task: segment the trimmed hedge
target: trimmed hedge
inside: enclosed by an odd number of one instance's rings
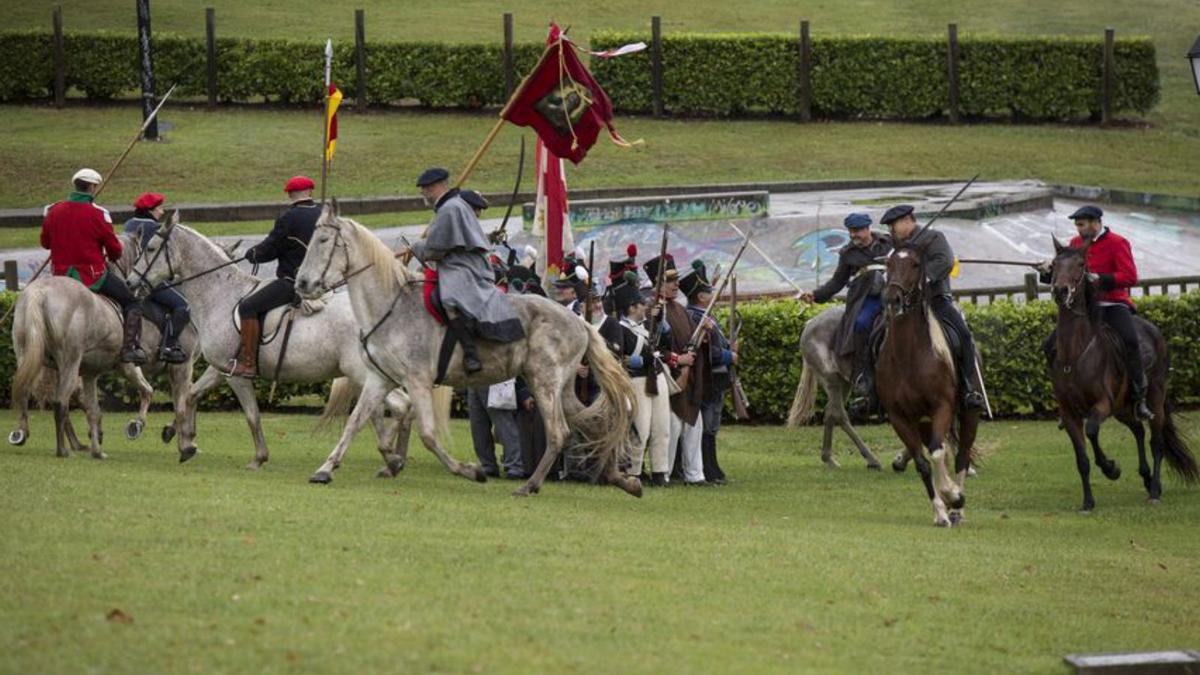
[[[1019,38],[972,36],[960,39],[960,112],[967,116],[1008,116],[1033,119],[1059,119],[1100,115],[1103,43],[1100,37],[1053,37]],[[914,37],[841,36],[812,38],[812,112],[817,117],[926,118],[944,115],[948,104],[947,44],[944,38]],[[736,116],[748,113],[797,114],[799,41],[787,35],[703,34],[663,35],[663,105],[666,112],[683,115]],[[1146,113],[1158,102],[1159,86],[1154,44],[1147,38],[1122,38],[1115,42],[1116,81],[1113,110]],[[620,111],[648,112],[652,109],[650,67],[651,57],[649,52],[593,62],[594,71]],[[600,32],[592,35],[593,48],[603,49],[650,37],[635,32]]]
[[[1010,116],[1023,119],[1067,119],[1100,115],[1103,40],[1089,37],[1012,38],[973,36],[960,39],[960,110],[965,116]],[[945,38],[846,36],[813,38],[812,102],[814,116],[831,118],[930,118],[945,115],[947,103]],[[797,113],[797,38],[778,34],[681,34],[663,36],[664,110],[675,115],[734,116],[756,113],[791,115]],[[367,44],[368,101],[377,104],[414,100],[428,107],[474,108],[504,104],[504,75],[499,44],[451,44],[436,42],[375,42]],[[316,103],[322,96],[318,73],[323,61],[323,43],[274,39],[218,38],[218,97],[227,102]],[[137,41],[133,35],[66,33],[67,84],[95,100],[131,94],[139,88]],[[50,35],[40,32],[0,32],[0,100],[43,98],[52,93],[53,71]],[[1121,38],[1115,45],[1116,81],[1113,111],[1147,113],[1158,101],[1159,85],[1154,44],[1147,38]],[[649,112],[652,108],[649,51],[616,58],[593,60],[594,72],[621,112]],[[202,39],[159,34],[153,49],[158,83],[179,83],[182,96],[206,95],[205,47]],[[354,46],[344,42],[335,46],[333,74],[348,99],[355,96]],[[514,44],[516,73],[532,69],[544,46],[539,43]],[[637,33],[605,31],[592,36],[594,48],[608,48],[650,37]]]
[[[1056,408],[1040,344],[1053,328],[1056,309],[1051,301],[1018,304],[1002,301],[989,305],[963,305],[984,360],[984,373],[993,409],[997,415],[1048,414]],[[785,419],[803,366],[797,343],[805,322],[827,306],[801,305],[793,300],[744,302],[739,308],[745,319],[739,370],[757,422],[779,422]],[[1157,325],[1168,339],[1172,368],[1169,390],[1174,401],[1189,403],[1200,401],[1200,290],[1177,296],[1156,296],[1136,299],[1140,314]],[[0,405],[11,405],[11,377],[16,368],[9,325],[0,335]],[[328,393],[328,383],[305,385],[279,385],[277,401],[284,405],[290,397],[314,394],[324,399]],[[136,399],[133,388],[111,375],[101,381],[111,400],[131,405]],[[228,387],[220,386],[200,402],[203,409],[237,409],[237,403]],[[0,313],[6,311],[17,296],[9,291],[0,293]],[[260,402],[265,402],[271,383],[258,380],[257,385]],[[166,391],[165,380],[155,382],[156,389]],[[724,322],[725,309],[718,309],[717,316]],[[200,362],[197,368],[197,377],[204,367]]]

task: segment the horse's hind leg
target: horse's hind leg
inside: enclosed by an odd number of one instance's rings
[[[1161,498],[1162,491],[1161,476],[1161,465],[1164,457],[1165,429],[1166,415],[1157,415],[1151,422],[1151,437],[1150,442],[1153,464],[1152,466],[1148,499],[1151,504],[1157,504]]]
[[[63,442],[69,438],[73,439],[72,443],[78,450],[78,440],[75,436],[73,429],[69,429],[69,414],[70,400],[75,387],[82,355],[82,353],[68,355],[60,359],[53,402],[55,419],[56,435],[56,454],[60,457],[68,457],[69,453]]]
[[[833,418],[831,408],[835,405],[831,400],[826,406],[823,423],[823,432],[821,452],[821,461],[828,467],[833,469],[840,468],[840,463],[832,456],[832,439],[835,422]]]
[[[1118,463],[1114,460],[1107,457],[1100,446],[1099,435],[1101,426],[1108,413],[1094,409],[1088,417],[1085,423],[1085,432],[1093,450],[1096,464],[1107,479],[1116,481],[1120,476],[1121,472]]]
[[[247,465],[246,469],[257,470],[269,460],[269,454],[261,424],[261,417],[256,398],[253,381],[238,377],[228,377],[227,381],[237,397],[242,408],[252,435],[256,450],[254,459]]]
[[[85,410],[89,431],[90,452],[94,459],[104,459],[108,456],[101,449],[100,427],[102,414],[97,395],[97,378],[91,377],[84,380],[81,399]]]
[[[121,368],[122,375],[139,390],[139,410],[136,418],[127,424],[125,434],[128,439],[133,440],[139,437],[144,429],[153,391],[152,387],[139,367],[130,363],[122,363]]]
[[[534,394],[534,399],[542,408],[546,437],[546,450],[537,467],[525,484],[513,492],[513,496],[526,496],[537,493],[546,477],[559,456],[568,434],[568,428],[562,403],[560,398],[569,393],[565,386],[561,392],[555,392],[548,387],[543,380],[530,383]]]
[[[1083,502],[1080,510],[1087,513],[1094,509],[1095,504],[1090,483],[1090,465],[1084,441],[1083,422],[1078,416],[1064,412],[1062,416],[1063,425],[1071,441],[1075,453],[1077,468],[1082,483],[1083,495]]]
[[[880,470],[881,466],[878,459],[863,441],[851,423],[845,409],[843,401],[844,397],[840,389],[836,392],[826,392],[832,397],[826,407],[826,428],[829,429],[829,420],[832,418],[855,445],[861,455],[867,462],[867,469]],[[827,436],[832,432],[827,431]],[[828,447],[830,441],[826,441]]]

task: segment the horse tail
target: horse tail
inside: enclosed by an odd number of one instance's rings
[[[1184,432],[1178,429],[1172,416],[1170,401],[1164,405],[1163,444],[1165,458],[1175,473],[1187,483],[1193,484],[1200,480],[1200,468],[1189,447],[1189,440]]]
[[[18,367],[13,377],[12,390],[12,403],[27,401],[42,373],[48,332],[40,287],[35,286],[28,289],[18,297],[13,324],[14,328],[13,342],[18,359]]]
[[[354,400],[362,389],[347,377],[340,377],[333,380],[329,396],[316,426],[315,430],[319,431],[328,428],[333,421],[347,415]]]
[[[621,365],[609,350],[604,340],[595,326],[587,325],[588,341],[586,356],[589,367],[603,394],[596,403],[581,410],[568,420],[572,427],[588,430],[599,430],[595,435],[589,434],[589,444],[593,447],[593,453],[600,458],[601,475],[605,474],[609,467],[617,464],[626,450],[626,442],[637,402],[632,383]]]
[[[810,419],[814,413],[816,397],[817,380],[812,368],[808,366],[807,361],[802,364],[802,373],[789,412],[786,424],[788,428],[796,428]]]

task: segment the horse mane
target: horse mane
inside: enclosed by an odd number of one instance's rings
[[[952,371],[955,370],[955,360],[945,335],[945,330],[938,319],[933,313],[926,304],[925,310],[929,336],[932,348],[937,358],[945,363]]]
[[[406,286],[411,279],[411,274],[396,258],[394,252],[366,227],[351,218],[338,218],[342,221],[351,225],[355,241],[366,260],[371,266],[369,271],[388,290],[395,290],[399,287]]]
[[[133,264],[141,254],[141,243],[140,230],[132,232],[122,232],[116,235],[122,246],[122,254],[119,259],[115,264],[121,272],[122,276],[128,277],[132,269]]]

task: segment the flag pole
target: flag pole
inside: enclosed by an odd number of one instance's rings
[[[321,154],[320,197],[320,203],[324,206],[326,199],[326,185],[328,162],[329,108],[329,88],[331,81],[332,44],[331,39],[327,39],[325,50],[324,85],[322,98],[323,102],[322,110],[323,130],[323,138]]]
[[[547,46],[534,68],[527,73],[513,92],[500,112],[499,118],[489,132],[480,146],[454,183],[454,187],[460,188],[471,174],[498,134],[506,121],[505,117],[524,90],[533,74],[537,72],[555,47],[561,44],[561,39],[556,42]]]

